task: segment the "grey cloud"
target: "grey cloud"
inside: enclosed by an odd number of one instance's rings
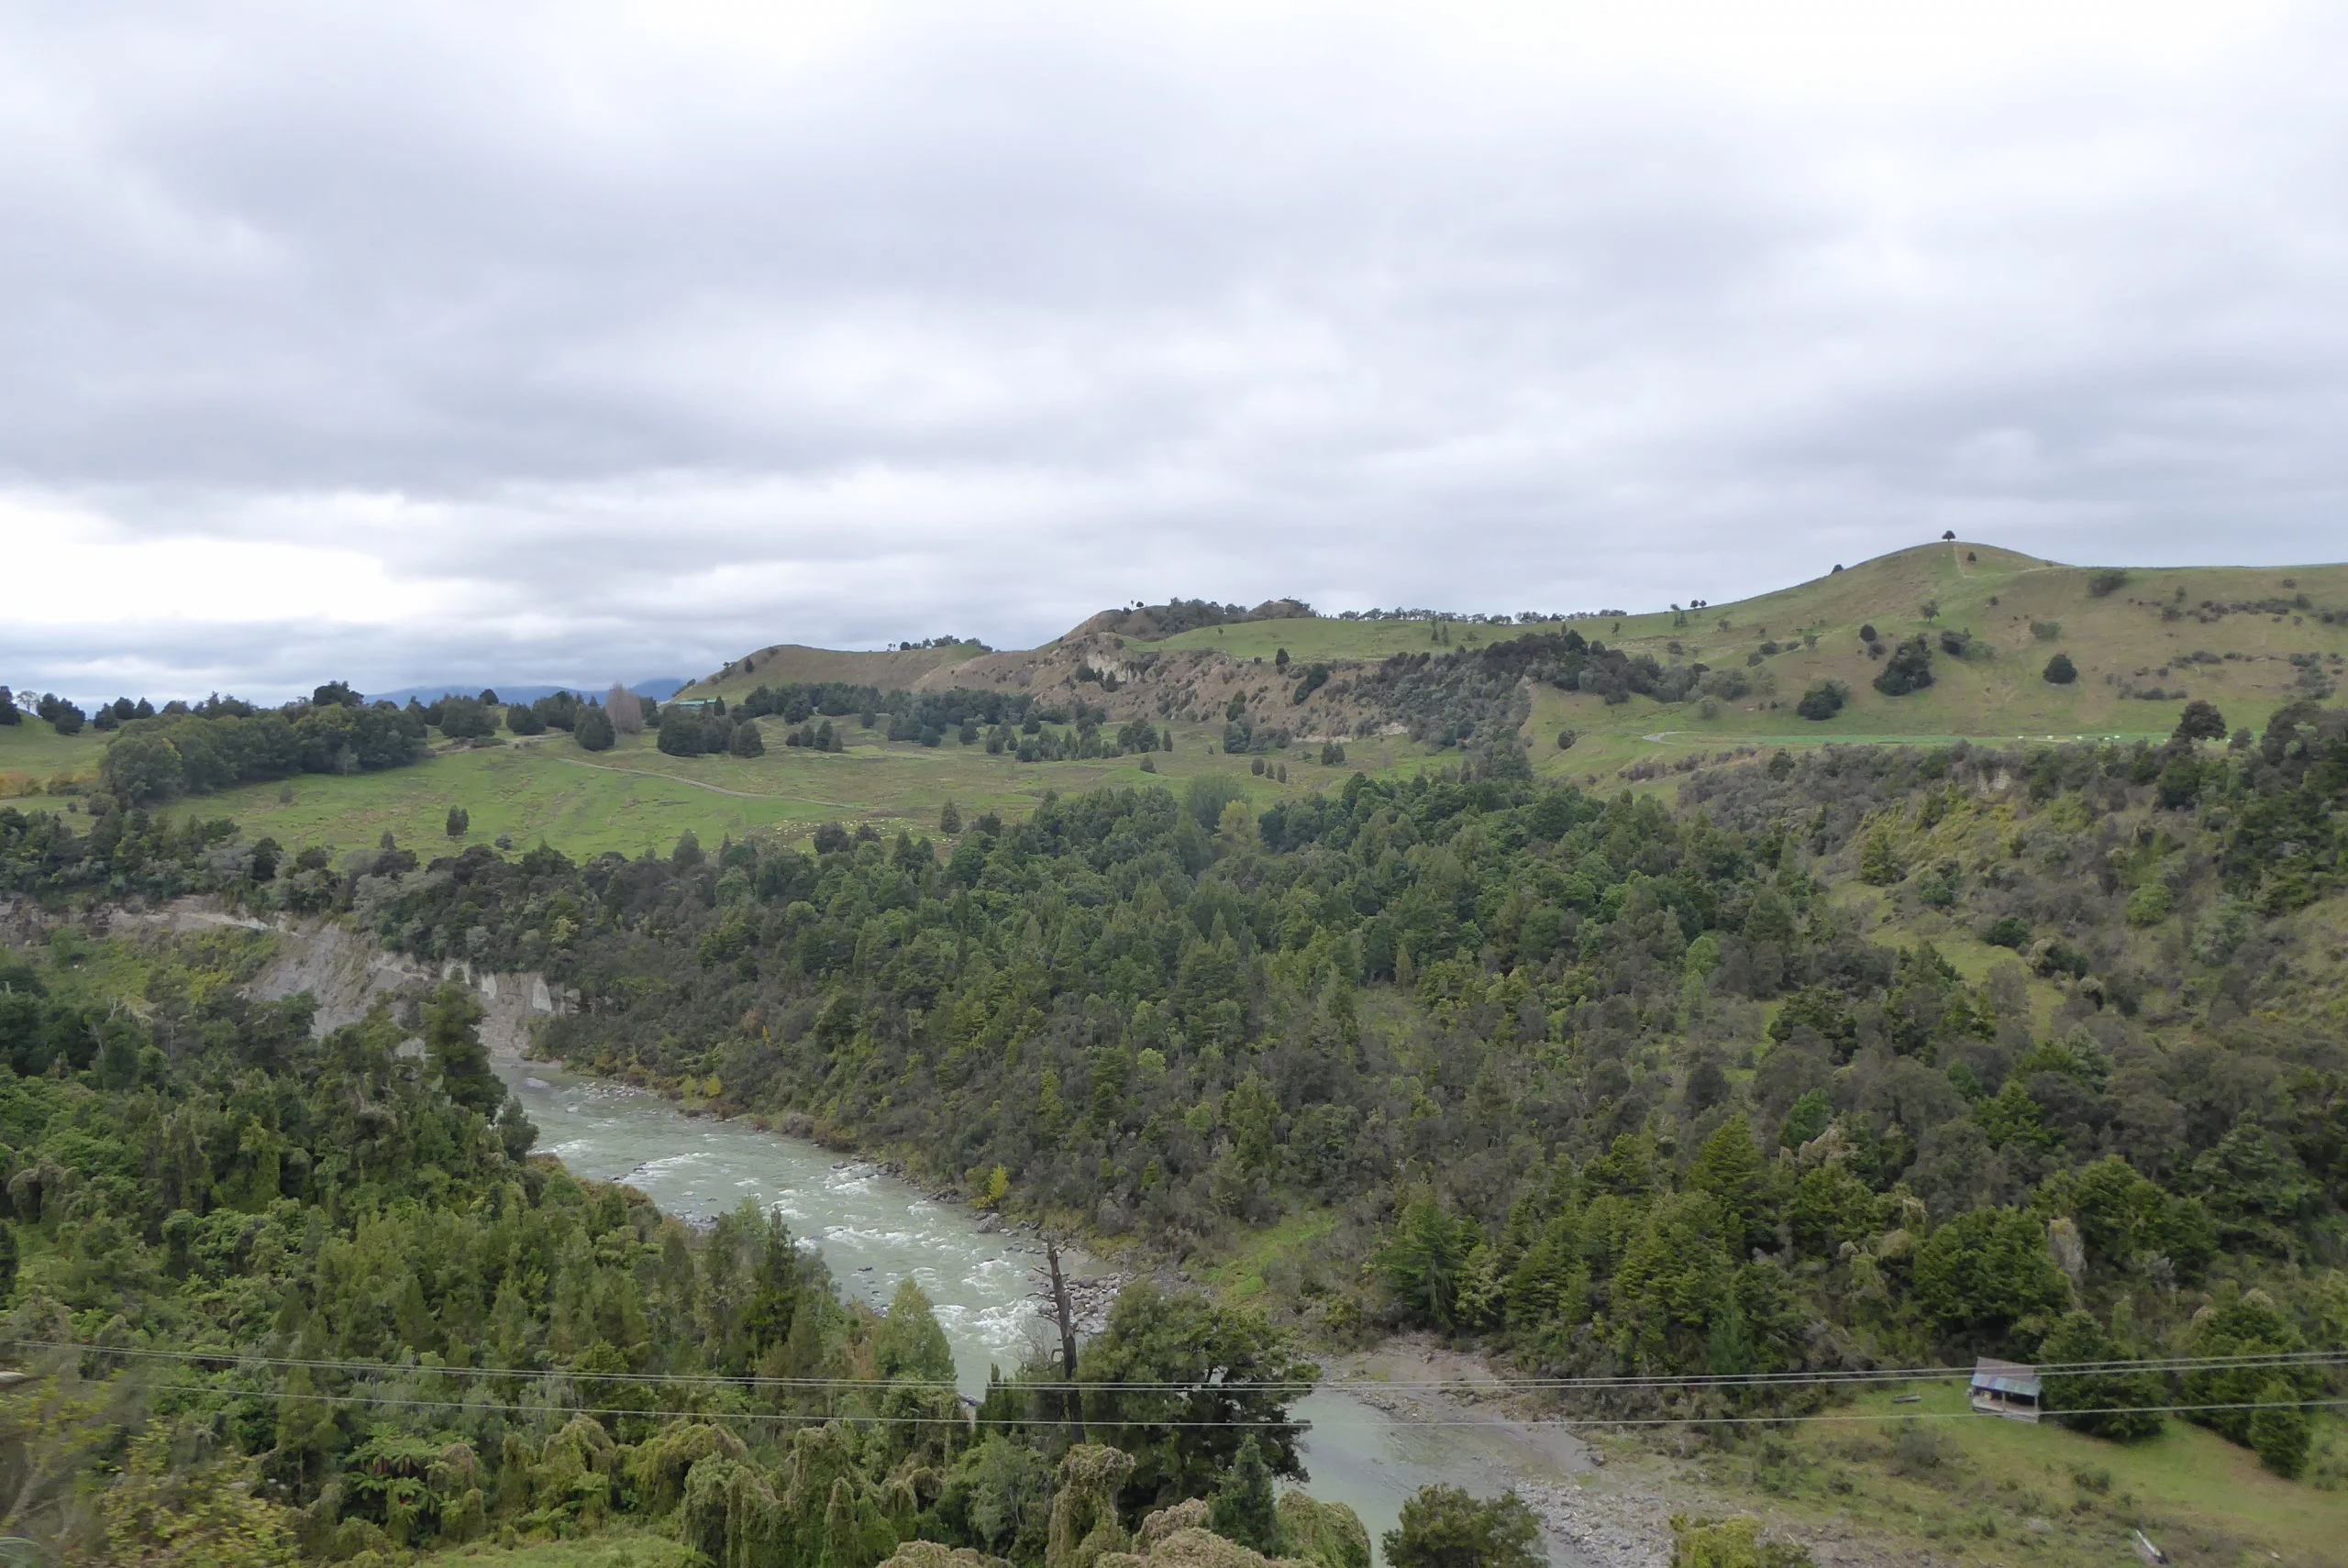
[[[1440,29],[1399,12],[934,11],[792,50],[641,28],[618,10],[211,6],[0,19],[0,484],[102,516],[120,536],[341,544],[449,607],[397,628],[346,624],[327,584],[278,624],[121,624],[96,590],[77,626],[0,629],[0,674],[116,672],[164,688],[295,689],[326,667],[377,686],[470,672],[554,679],[696,669],[774,637],[864,644],[953,629],[1009,646],[1043,639],[1103,603],[1174,593],[1510,609],[1732,597],[1953,527],[2066,558],[2284,560],[2330,555],[2342,496],[2344,118],[2319,66],[2348,38],[2316,12],[2163,50],[2125,37],[1958,61],[1744,63],[1701,36],[1617,48],[1497,14]]]

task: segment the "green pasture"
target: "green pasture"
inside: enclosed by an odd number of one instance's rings
[[[1730,1456],[1711,1463],[1721,1483],[1758,1486],[1794,1518],[1911,1541],[1925,1550],[1977,1562],[2114,1568],[2138,1562],[2129,1532],[2140,1528],[2179,1563],[2278,1562],[2297,1568],[2336,1562],[2348,1520],[2348,1492],[2279,1478],[2264,1469],[2253,1452],[2174,1417],[2159,1437],[2134,1445],[2109,1442],[2047,1422],[2032,1425],[1970,1413],[1962,1379],[1900,1390],[1922,1396],[1916,1405],[1897,1405],[1893,1390],[1870,1393],[1809,1421],[1747,1437]],[[2348,1443],[2348,1427],[2329,1415],[2318,1426],[2318,1456]]]
[[[17,724],[0,727],[0,799],[32,792],[60,773],[83,777],[94,773],[108,736],[87,727],[73,736],[60,735],[50,724],[28,715]]]
[[[1321,767],[1318,749],[1300,747],[1267,760],[1289,767],[1288,784],[1249,773],[1249,758],[1210,752],[1216,728],[1176,726],[1176,751],[1148,754],[1156,773],[1143,772],[1143,757],[1027,764],[949,740],[936,748],[882,741],[848,722],[849,747],[837,755],[785,747],[779,721],[760,721],[770,748],[761,758],[677,757],[659,753],[650,735],[625,738],[611,751],[589,755],[563,733],[474,749],[439,749],[415,766],[348,777],[309,775],[182,800],[170,809],[236,820],[247,836],[269,835],[290,846],[325,845],[337,852],[375,845],[386,832],[424,856],[452,843],[491,843],[502,836],[523,848],[542,839],[574,856],[668,849],[687,829],[710,845],[727,835],[803,838],[824,822],[870,823],[884,832],[936,832],[941,808],[950,799],[967,819],[989,810],[1024,817],[1047,790],[1071,796],[1098,787],[1166,784],[1179,790],[1191,777],[1211,772],[1234,776],[1257,807],[1340,782],[1359,766],[1372,771],[1432,764],[1406,741],[1350,745],[1344,767]],[[463,841],[450,841],[444,831],[450,806],[463,807],[471,821]]]

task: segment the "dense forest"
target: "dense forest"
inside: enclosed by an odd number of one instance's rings
[[[2038,1348],[2048,1336],[2132,1354],[2339,1342],[2348,1308],[2342,1217],[2348,1196],[2348,1082],[2337,1030],[2307,1017],[2319,953],[2296,962],[2289,912],[2339,883],[2348,747],[2342,714],[2287,709],[2254,745],[1833,752],[1699,776],[1684,811],[1468,772],[1346,787],[1256,817],[1216,792],[1120,791],[1047,802],[1025,823],[979,817],[950,845],[828,830],[811,855],[742,843],[575,866],[545,849],[510,861],[480,850],[352,897],[385,940],[423,955],[551,971],[584,998],[547,1040],[574,1062],[803,1122],[826,1137],[898,1152],[924,1173],[1180,1253],[1304,1209],[1336,1212],[1352,1241],[1280,1283],[1328,1332],[1413,1322],[1494,1339],[1529,1365],[1556,1370],[1801,1369]],[[1970,980],[1929,944],[1867,941],[1837,885],[2011,951]],[[1375,1255],[1385,1288],[1366,1297],[1347,1279],[1346,1256]],[[2288,1471],[2305,1425],[2265,1444]]]
[[[0,955],[0,1344],[33,1378],[0,1403],[0,1529],[74,1562],[272,1563],[359,1560],[498,1532],[567,1536],[626,1516],[666,1521],[714,1563],[871,1568],[907,1543],[1066,1568],[1196,1527],[1213,1530],[1232,1568],[1282,1551],[1325,1568],[1367,1568],[1368,1541],[1350,1512],[1272,1492],[1274,1475],[1299,1472],[1287,1404],[1312,1377],[1265,1320],[1192,1297],[1129,1291],[1087,1353],[1072,1413],[1049,1367],[1016,1369],[972,1412],[956,1397],[949,1347],[920,1290],[907,1282],[884,1316],[840,1298],[820,1262],[772,1217],[748,1207],[695,1233],[626,1188],[580,1182],[527,1153],[536,1134],[487,1065],[471,993],[460,985],[316,1039],[309,999],[254,1004],[236,988],[265,955],[268,938],[233,930],[140,955],[63,926],[32,961]],[[88,989],[86,971],[139,970],[137,1011]],[[1213,1387],[1125,1395],[1124,1382]]]

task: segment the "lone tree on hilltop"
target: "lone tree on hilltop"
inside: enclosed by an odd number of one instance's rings
[[[2057,651],[2047,663],[2043,673],[2043,679],[2048,684],[2069,685],[2077,680],[2078,672],[2074,663],[2068,657],[2066,653]]]

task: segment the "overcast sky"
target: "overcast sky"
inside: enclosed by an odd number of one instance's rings
[[[0,681],[78,693],[287,692],[338,675],[371,689],[437,679],[592,681],[696,672],[771,640],[864,646],[948,632],[1026,646],[1112,603],[1173,595],[1508,611],[1738,598],[1943,531],[2071,560],[2291,562],[2348,556],[2348,7],[2144,4],[1468,6],[680,4],[0,4]]]

